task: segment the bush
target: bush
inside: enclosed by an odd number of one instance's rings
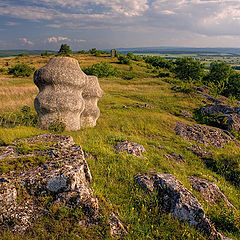
[[[175,61],[175,65],[174,72],[178,78],[185,81],[194,80],[198,81],[202,79],[204,66],[201,62],[197,60],[193,60],[192,58],[186,57],[182,57],[184,58],[179,58]]]
[[[117,55],[119,56],[117,57],[119,61],[120,64],[125,64],[130,65],[131,64],[131,60],[126,56],[121,55]]]
[[[161,72],[156,76],[162,78],[166,77],[170,77],[170,73],[165,73]]]
[[[4,68],[0,68],[0,73],[4,73],[5,71],[5,69]]]
[[[28,77],[32,74],[35,69],[36,68],[26,65],[28,64],[22,63],[20,63],[8,69],[8,74],[13,74],[15,78],[16,77]]]
[[[99,62],[101,63],[93,64],[92,66],[85,68],[81,69],[88,75],[92,75],[96,76],[100,78],[103,77],[118,76],[120,75],[120,71],[115,67],[113,67],[110,63],[106,62]]]
[[[230,76],[226,85],[226,87],[223,92],[222,94],[228,97],[232,96],[239,100],[240,100],[240,73],[234,71]]]
[[[67,44],[62,44],[58,53],[58,55],[64,55],[68,56],[73,53],[72,52],[70,49],[70,45],[69,47]]]
[[[173,62],[171,60],[167,60],[161,57],[155,56],[153,57],[149,56],[144,58],[145,62],[155,67],[161,68],[165,68],[170,70],[173,69]]]

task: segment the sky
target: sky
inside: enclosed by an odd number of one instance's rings
[[[139,47],[175,46],[190,47],[240,47],[240,0],[0,0],[0,49],[39,49],[58,50],[61,44],[66,43],[75,51],[85,49],[95,48],[100,49]]]

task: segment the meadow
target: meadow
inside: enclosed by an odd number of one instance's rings
[[[160,210],[156,196],[147,194],[135,183],[133,178],[136,174],[154,171],[162,173],[170,173],[177,177],[200,201],[210,219],[219,231],[225,235],[234,239],[240,239],[240,192],[239,186],[227,181],[225,177],[209,168],[196,156],[185,148],[192,146],[193,142],[186,141],[175,135],[174,128],[178,122],[195,123],[195,119],[182,117],[178,111],[185,110],[194,115],[194,111],[203,105],[201,96],[193,92],[189,93],[176,92],[171,87],[181,84],[179,79],[174,78],[172,72],[168,78],[159,78],[155,72],[147,68],[147,64],[143,61],[132,61],[132,65],[119,64],[118,59],[107,56],[98,57],[87,54],[75,54],[71,55],[78,60],[81,68],[100,62],[108,62],[121,71],[122,75],[117,77],[99,78],[99,82],[104,93],[98,104],[101,114],[96,127],[83,129],[75,132],[63,132],[64,135],[71,135],[76,143],[82,146],[84,152],[91,156],[87,159],[93,178],[91,186],[100,203],[104,212],[110,208],[116,211],[127,228],[129,233],[126,239],[179,239],[208,239],[195,229],[173,218]],[[45,65],[52,56],[28,55],[30,56],[0,58],[0,69],[4,69],[0,74],[0,116],[18,114],[24,106],[29,106],[34,114],[33,101],[39,91],[33,82],[33,76],[25,77],[14,77],[7,74],[7,69],[15,64],[23,62],[37,69]],[[8,232],[0,233],[4,239],[109,239],[107,227],[103,226],[89,231],[79,229],[79,226],[69,224],[63,212],[57,217],[53,214],[37,221],[29,232],[24,235],[14,235]],[[237,210],[229,210],[221,201],[213,206],[205,201],[197,191],[193,190],[187,177],[198,176],[216,182],[218,186]],[[24,126],[20,124],[16,126],[0,126],[0,143],[7,145],[16,139],[30,137],[47,131],[34,126]],[[114,148],[117,142],[127,140],[143,145],[146,150],[142,159],[123,153],[117,154]],[[240,156],[240,148],[232,144],[219,149],[208,147],[216,158],[221,155],[228,157],[233,155]],[[166,157],[166,154],[175,152],[182,155],[186,162],[176,162]],[[153,108],[139,108],[137,104],[150,104]],[[131,74],[131,79],[127,79],[122,76]],[[158,148],[162,145],[166,148]]]

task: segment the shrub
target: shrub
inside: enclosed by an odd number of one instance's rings
[[[131,64],[131,60],[126,56],[121,55],[117,55],[119,56],[117,57],[119,61],[120,64],[125,64],[130,65]]]
[[[57,133],[61,133],[65,130],[66,126],[67,125],[59,120],[54,120],[56,121],[51,122],[49,125],[48,129],[50,132]]]
[[[93,64],[92,66],[85,68],[81,69],[88,75],[92,75],[96,76],[100,78],[103,77],[118,76],[120,75],[120,71],[115,67],[113,67],[110,63],[104,62],[99,62],[101,63]]]
[[[58,53],[58,55],[64,55],[68,56],[73,53],[72,52],[70,49],[70,45],[69,47],[67,44],[62,44]]]
[[[155,67],[161,68],[165,68],[171,70],[173,67],[173,62],[169,60],[167,60],[161,57],[155,56],[153,57],[149,56],[144,58],[145,62]]]
[[[22,63],[20,63],[8,69],[8,74],[13,74],[15,78],[16,77],[28,77],[32,74],[35,69],[36,68],[26,65],[28,64]]]
[[[167,73],[161,72],[156,76],[162,78],[166,77],[170,77],[170,73]]]
[[[176,86],[176,85],[171,88],[173,90],[177,92],[182,92],[188,94],[194,91],[194,87],[192,82],[181,82],[180,86]]]
[[[185,81],[194,80],[198,81],[202,79],[204,66],[201,62],[197,60],[193,60],[192,58],[186,57],[182,57],[184,58],[179,58],[175,61],[175,65],[174,72],[178,78]]]
[[[0,68],[0,73],[4,73],[5,71],[5,69],[4,68]]]

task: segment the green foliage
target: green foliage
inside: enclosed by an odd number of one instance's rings
[[[87,53],[91,54],[95,56],[100,56],[108,53],[105,51],[95,49],[97,48],[93,48],[91,49],[87,52]]]
[[[157,76],[157,77],[164,78],[170,77],[170,73],[166,72],[159,72]]]
[[[6,70],[4,68],[0,68],[0,73],[4,73]]]
[[[125,64],[130,65],[131,64],[131,60],[126,56],[125,56],[118,54],[118,56],[117,57],[120,64]]]
[[[41,56],[48,56],[49,54],[47,50],[43,53],[41,53]]]
[[[144,58],[145,62],[155,67],[161,68],[165,68],[170,70],[173,69],[173,62],[171,60],[167,60],[164,58],[156,56],[150,57],[152,56],[149,56]]]
[[[178,78],[184,81],[188,81],[193,80],[198,81],[202,79],[204,66],[200,61],[187,57],[182,57],[184,58],[179,58],[175,61],[175,65],[174,72]]]
[[[65,44],[62,44],[58,52],[58,55],[62,55],[71,56],[69,55],[73,53],[72,52],[69,45]]]
[[[120,75],[120,71],[115,67],[113,67],[110,63],[106,62],[99,62],[101,63],[93,64],[92,66],[85,68],[81,69],[88,75],[92,75],[96,76],[100,78],[105,77],[118,76]]]
[[[28,64],[22,63],[20,63],[8,69],[8,74],[13,74],[15,78],[16,77],[28,77],[32,74],[35,69],[36,68],[26,65]]]
[[[21,109],[20,113],[10,114],[12,113],[6,114],[4,114],[0,115],[0,126],[6,128],[10,128],[21,125],[24,126],[37,126],[38,124],[38,117],[36,113],[37,112],[32,112],[29,106],[23,106]]]
[[[224,90],[222,94],[228,97],[230,97],[232,96],[239,100],[240,100],[240,73],[235,71],[232,71],[231,75],[229,76],[228,81]]]
[[[50,132],[57,133],[61,133],[65,130],[66,126],[67,125],[59,120],[54,120],[56,121],[51,122],[48,127],[48,129]]]
[[[219,62],[221,63],[215,62],[211,65],[210,71],[203,79],[203,83],[210,86],[210,87],[214,88],[218,95],[219,94],[223,93],[226,89],[228,85],[228,82],[230,77],[233,72],[230,65],[229,65],[224,62]]]
[[[134,56],[135,55],[131,52],[129,52],[128,54],[127,52],[127,57],[132,60],[133,60]]]
[[[194,86],[192,82],[181,82],[180,85],[176,85],[171,88],[173,90],[176,92],[180,92],[188,94],[194,91]]]

